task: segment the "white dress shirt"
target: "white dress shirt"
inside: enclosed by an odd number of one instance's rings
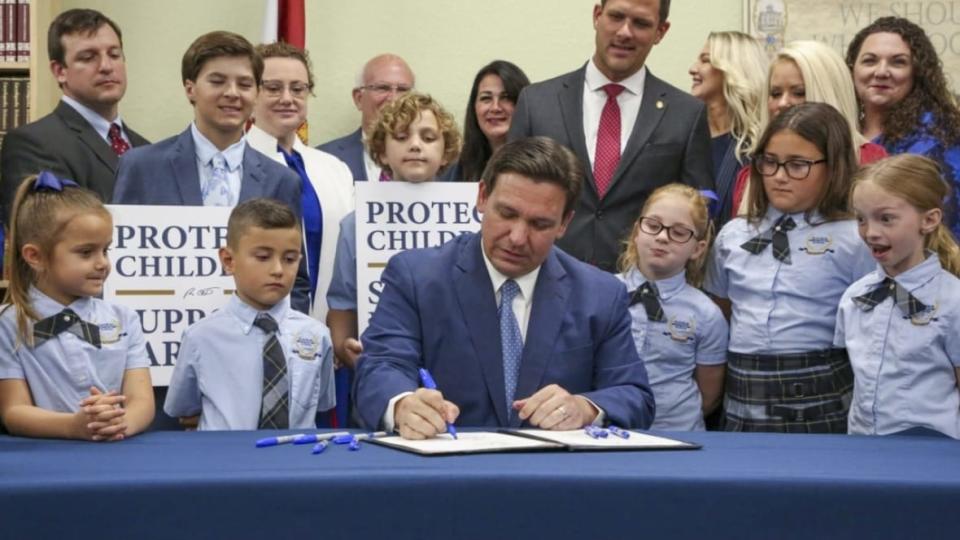
[[[111,121],[106,119],[98,113],[87,107],[78,101],[65,95],[60,98],[63,102],[70,106],[90,124],[98,134],[102,138],[109,144],[109,130],[112,124],[117,124],[120,128],[120,136],[132,147],[132,145],[124,129],[122,120],[119,114]]]

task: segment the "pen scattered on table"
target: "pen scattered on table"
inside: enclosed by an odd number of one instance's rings
[[[298,438],[306,435],[303,434],[296,434],[292,435],[278,436],[259,439],[256,443],[256,447],[259,448],[275,446],[293,442],[295,443]]]
[[[326,441],[342,436],[349,436],[351,433],[344,431],[336,431],[338,432],[323,433],[300,435],[293,442],[293,444],[297,445],[318,443],[322,441]]]
[[[271,437],[257,440],[256,447],[260,448],[291,443],[295,445],[314,444],[311,453],[315,455],[324,452],[330,443],[338,445],[348,445],[348,450],[355,451],[360,450],[360,442],[374,438],[387,436],[387,432],[383,431],[354,434],[344,431],[310,434],[299,434]]]
[[[624,439],[630,439],[630,432],[626,430],[620,428],[612,425],[607,428],[610,433]]]
[[[424,368],[419,368],[419,374],[424,388],[433,390],[437,390],[436,384],[430,373]],[[447,421],[447,432],[455,439],[457,439],[457,433],[453,424]]]
[[[589,436],[595,439],[606,438],[609,434],[605,429],[597,427],[598,426],[589,425],[584,428],[585,433]]]

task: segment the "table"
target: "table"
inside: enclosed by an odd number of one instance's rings
[[[253,447],[263,432],[151,432],[114,444],[0,437],[0,538],[133,538],[287,538],[299,535],[321,538],[593,539],[600,538],[958,538],[960,524],[960,441],[937,437],[691,433],[666,435],[703,444],[703,450],[614,453],[550,453],[423,457],[365,443],[360,452],[333,445],[322,455],[311,455],[309,446]]]

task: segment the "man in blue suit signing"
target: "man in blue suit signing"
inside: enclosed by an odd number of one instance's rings
[[[200,36],[189,47],[182,60],[182,79],[186,95],[194,109],[194,120],[184,132],[149,146],[136,148],[124,154],[119,162],[112,200],[116,204],[218,206],[232,207],[248,199],[263,197],[275,199],[287,205],[299,216],[301,212],[300,178],[296,173],[251,148],[244,137],[245,123],[251,116],[263,72],[263,61],[249,42],[241,36],[230,32],[216,31]],[[292,308],[307,313],[311,304],[309,298],[310,282],[306,267],[303,263],[291,296]]]
[[[527,426],[561,430],[606,423],[635,428],[648,428],[654,418],[654,402],[645,369],[632,340],[627,291],[615,277],[580,262],[553,246],[569,225],[583,182],[582,166],[571,151],[549,138],[538,137],[509,142],[491,159],[479,186],[477,208],[483,215],[480,234],[465,234],[438,248],[407,251],[393,256],[382,276],[384,287],[376,310],[364,335],[356,382],[356,404],[366,427],[398,431],[403,438],[426,439],[446,430],[446,421],[466,426]],[[422,366],[431,372],[440,390],[418,389],[418,371]]]

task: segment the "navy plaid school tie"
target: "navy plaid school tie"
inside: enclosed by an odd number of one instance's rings
[[[99,329],[96,325],[82,320],[73,310],[66,308],[57,314],[38,321],[33,326],[33,333],[36,347],[47,340],[54,338],[62,332],[67,331],[101,349],[101,341]]]
[[[513,414],[512,407],[519,375],[520,363],[523,347],[523,342],[518,323],[512,307],[513,299],[521,292],[518,285],[514,280],[510,279],[503,283],[500,290],[501,294],[501,299],[498,313],[500,324],[503,368],[504,372],[505,394],[508,414]]]
[[[278,324],[269,314],[261,313],[255,318],[254,325],[263,330],[268,336],[263,349],[263,378],[262,401],[258,429],[287,429],[289,425],[289,391],[288,387],[286,359],[281,346],[277,339]]]
[[[863,295],[855,297],[852,300],[864,311],[870,311],[893,294],[895,303],[905,315],[911,317],[928,309],[927,306],[915,298],[912,294],[890,277],[886,277],[877,288]]]
[[[788,239],[786,233],[794,229],[797,225],[790,216],[784,215],[776,222],[772,228],[742,244],[740,247],[755,255],[762,253],[768,245],[773,244],[773,254],[776,259],[787,264],[791,264],[790,251]]]
[[[649,321],[661,322],[664,321],[664,313],[658,298],[659,294],[658,290],[655,284],[647,282],[631,293],[630,307],[638,303],[642,303],[644,307]]]

